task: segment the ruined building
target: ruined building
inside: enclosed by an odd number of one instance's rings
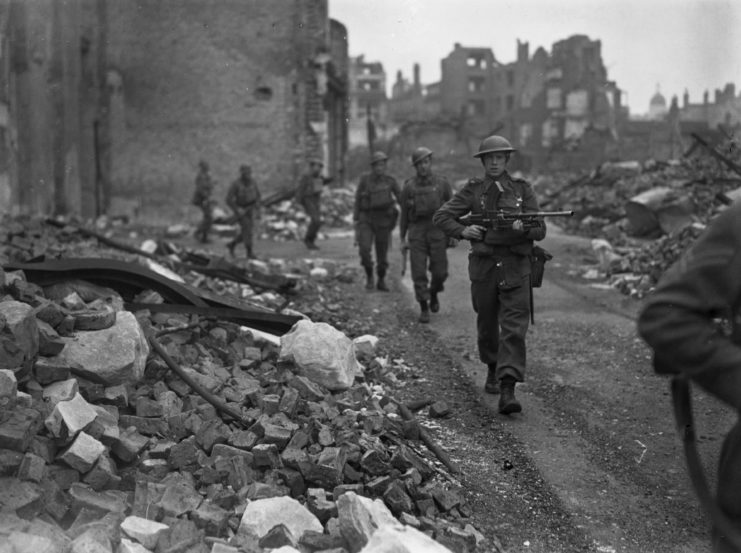
[[[264,193],[293,187],[309,156],[323,157],[326,173],[342,183],[347,142],[347,32],[343,25],[328,18],[328,0],[65,0],[0,0],[0,211],[35,213],[72,213],[88,217],[104,213],[113,195],[133,196],[142,204],[162,202],[188,204],[198,160],[208,160],[217,183],[217,199],[237,173],[240,164],[249,163]]]
[[[350,59],[349,76],[349,121],[350,146],[369,146],[369,133],[371,139],[388,136],[392,130],[388,128],[388,117],[386,87],[386,75],[383,66],[380,62],[369,62],[361,55]]]

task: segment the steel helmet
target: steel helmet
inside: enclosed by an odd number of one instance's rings
[[[371,165],[375,164],[377,162],[384,161],[388,160],[388,156],[383,152],[381,151],[377,151],[372,154],[371,161]]]
[[[414,167],[421,161],[431,156],[432,156],[433,152],[429,149],[425,147],[419,147],[412,152],[411,160]]]
[[[516,150],[506,138],[498,135],[491,135],[481,141],[478,152],[472,157],[479,158],[486,154],[495,152],[506,153],[510,153],[516,151]]]

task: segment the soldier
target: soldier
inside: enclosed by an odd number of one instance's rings
[[[232,210],[240,227],[240,233],[227,244],[231,257],[235,257],[235,248],[241,239],[245,247],[247,258],[254,258],[253,245],[253,231],[255,216],[259,218],[261,195],[258,187],[252,176],[251,166],[247,165],[240,165],[240,175],[230,186],[227,194],[226,203]]]
[[[420,306],[419,323],[430,323],[430,311],[434,313],[439,311],[439,294],[444,288],[444,283],[448,275],[447,245],[448,241],[442,230],[433,225],[432,218],[437,209],[452,197],[452,188],[445,177],[432,173],[432,151],[424,147],[420,147],[414,150],[411,159],[417,175],[405,181],[400,198],[401,211],[400,224],[401,247],[409,250],[410,255],[411,275],[414,286],[415,296]],[[428,280],[428,267],[431,276]]]
[[[304,239],[304,243],[308,249],[315,250],[319,249],[315,242],[322,223],[320,205],[321,196],[324,186],[331,180],[322,176],[321,172],[324,164],[319,158],[311,158],[309,161],[309,172],[303,175],[300,180],[295,195],[295,201],[303,207],[310,219]]]
[[[523,382],[526,362],[525,339],[529,324],[530,306],[530,256],[534,240],[542,240],[547,232],[543,219],[537,221],[537,226],[526,231],[521,220],[514,221],[511,229],[499,230],[478,225],[465,226],[456,220],[467,213],[479,214],[491,210],[512,213],[539,211],[539,206],[531,185],[524,180],[512,178],[506,170],[513,148],[507,139],[493,134],[483,140],[475,157],[481,160],[484,170],[484,178],[473,178],[449,201],[438,210],[433,219],[436,225],[449,236],[470,240],[469,267],[473,308],[477,315],[477,338],[480,360],[489,367],[484,391],[488,393],[501,393],[498,406],[499,412],[505,414],[520,412],[522,408],[514,393],[516,382]]]
[[[741,411],[741,278],[741,202],[737,201],[715,218],[685,255],[665,273],[644,304],[638,318],[637,331],[654,351],[654,369],[659,374],[684,376],[737,411]],[[741,423],[737,420],[726,436],[719,459],[716,502],[733,527],[741,529]],[[716,526],[712,537],[714,553],[736,553],[741,552]]]
[[[195,190],[192,200],[192,204],[200,208],[202,212],[202,218],[195,232],[195,236],[200,242],[205,243],[209,242],[208,234],[213,223],[212,211],[213,205],[212,195],[214,184],[209,172],[209,165],[206,161],[202,160],[198,162],[199,168],[195,181]]]
[[[371,162],[372,171],[361,177],[357,188],[354,207],[354,221],[361,262],[366,274],[366,289],[370,290],[374,289],[373,264],[371,249],[374,243],[376,255],[377,290],[388,291],[385,279],[388,266],[387,256],[392,232],[398,216],[396,204],[400,197],[400,188],[396,179],[386,174],[387,157],[383,152],[377,151],[372,155]]]

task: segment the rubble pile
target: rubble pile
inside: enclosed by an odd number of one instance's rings
[[[302,240],[309,222],[309,218],[303,209],[291,200],[287,199],[264,207],[258,226],[259,236],[263,239],[270,239],[279,241],[296,240]],[[352,228],[352,220],[355,192],[352,188],[334,188],[326,187],[322,195],[321,211],[324,228]],[[230,228],[221,230],[224,232],[236,232]]]
[[[128,312],[117,291],[77,281],[43,287],[27,280],[22,271],[0,271],[0,487],[0,540],[2,553],[131,552],[280,552],[475,551],[483,547],[483,537],[467,521],[469,511],[447,466],[416,441],[424,431],[391,395],[387,383],[404,376],[397,364],[376,356],[377,337],[365,335],[351,339],[327,323],[302,319],[281,339],[229,322],[179,313]],[[308,279],[318,286],[347,272],[325,263],[310,269]],[[34,247],[29,233],[14,232],[14,249]],[[441,416],[445,406],[436,405],[430,415]]]
[[[718,149],[725,154],[704,155],[700,153],[668,162],[649,161],[644,164],[634,162],[606,163],[588,175],[577,176],[564,174],[538,178],[535,182],[543,210],[574,210],[574,218],[561,218],[555,223],[568,232],[596,239],[599,248],[604,249],[606,240],[609,244],[609,260],[600,264],[601,274],[614,286],[626,294],[640,298],[650,291],[661,275],[694,241],[711,219],[738,195],[741,179],[738,163],[741,159],[741,153],[731,138]]]

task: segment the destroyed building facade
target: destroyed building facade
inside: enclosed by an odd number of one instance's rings
[[[219,195],[243,163],[249,163],[266,192],[292,187],[311,156],[324,158],[326,172],[342,182],[347,144],[347,31],[341,23],[328,19],[328,0],[264,2],[257,0],[194,1],[72,0],[67,2],[0,0],[0,145],[5,155],[0,156],[0,203],[13,213],[64,213],[95,216],[105,212],[113,195],[135,196],[141,203],[187,197],[199,158],[210,162]]]

